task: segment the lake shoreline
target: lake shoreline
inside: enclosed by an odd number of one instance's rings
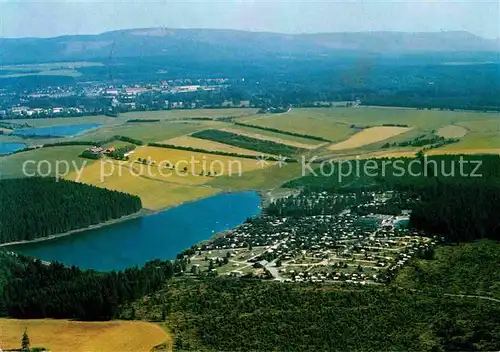
[[[241,193],[241,191],[228,191],[202,197],[191,200],[185,201],[175,205],[159,209],[151,209],[143,208],[138,212],[115,219],[109,220],[105,222],[93,225],[83,228],[76,229],[62,233],[27,241],[18,241],[0,244],[0,248],[38,243],[54,240],[73,235],[90,230],[93,230],[102,228],[117,224],[125,221],[135,219],[146,216],[154,215],[162,212],[180,207],[180,206],[196,202],[207,198],[227,194]],[[259,196],[261,200],[260,205],[261,210],[263,209],[265,202],[266,195],[263,191],[257,190],[246,190],[245,192],[256,192]]]
[[[72,235],[89,230],[92,230],[102,228],[129,220],[135,219],[145,215],[149,215],[150,211],[146,209],[141,209],[140,211],[132,214],[127,215],[101,223],[93,225],[88,226],[84,228],[75,229],[62,233],[39,238],[31,240],[18,241],[0,244],[0,248],[21,245],[37,243],[49,241],[65,237]]]
[[[128,268],[141,267],[152,260],[175,260],[179,253],[201,242],[212,239],[215,235],[237,227],[248,219],[261,213],[261,198],[257,192],[249,191],[245,192],[228,192],[203,199],[163,211],[154,212],[143,209],[138,213],[98,225],[91,230],[87,228],[66,233],[62,236],[53,236],[32,241],[20,241],[3,245],[6,250],[26,256],[40,259],[48,263],[57,261],[67,266],[76,266],[82,269],[96,270],[102,272],[126,270]],[[80,235],[71,236],[79,231]],[[124,220],[140,217],[130,221]]]

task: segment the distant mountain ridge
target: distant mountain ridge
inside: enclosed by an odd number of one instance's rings
[[[189,29],[143,28],[107,32],[95,35],[72,35],[49,38],[38,38],[0,39],[0,64],[8,64],[63,60],[92,60],[113,57],[127,57],[174,56],[185,57],[202,56],[206,58],[231,58],[244,57],[306,55],[330,55],[340,51],[372,53],[454,52],[498,52],[500,48],[498,40],[486,39],[464,31],[407,33],[403,32],[358,32],[299,34],[287,34],[218,29]]]

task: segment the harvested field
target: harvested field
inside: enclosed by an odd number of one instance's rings
[[[81,177],[78,181],[110,189],[137,195],[141,198],[144,208],[156,210],[162,209],[209,196],[221,192],[221,189],[209,184],[222,175],[230,179],[236,179],[240,178],[239,174],[262,169],[257,162],[257,160],[185,151],[173,149],[144,146],[136,149],[129,162],[106,159],[94,163],[83,170]],[[73,173],[67,178],[77,180],[77,173]],[[142,160],[148,160],[148,165],[143,165]]]
[[[183,168],[186,162],[191,163],[191,160],[194,160],[194,169],[195,173],[203,173],[203,163],[208,169],[212,168],[216,173],[224,172],[223,168],[226,167],[226,172],[230,165],[233,167],[240,163],[242,172],[246,172],[252,170],[261,169],[256,160],[229,156],[222,156],[211,154],[195,152],[164,148],[152,147],[138,147],[132,157],[133,161],[138,158],[145,159],[151,158],[150,159],[158,163],[167,160],[174,164],[178,163]],[[191,168],[190,164],[185,166]],[[194,176],[190,174],[189,177]]]
[[[436,134],[439,136],[446,138],[459,138],[464,137],[467,133],[468,131],[464,127],[451,125],[447,125],[442,127],[437,130]]]
[[[78,181],[109,189],[128,193],[136,195],[140,197],[142,201],[143,207],[147,209],[158,210],[162,209],[209,196],[220,192],[220,189],[210,187],[201,185],[196,185],[211,179],[207,177],[185,177],[185,183],[175,182],[182,178],[174,174],[170,177],[165,176],[163,180],[156,169],[149,170],[145,168],[140,176],[135,176],[138,174],[137,170],[131,169],[129,164],[121,165],[116,164],[112,173],[110,165],[102,165],[99,161],[83,170],[82,176]],[[105,177],[101,178],[101,167],[106,171]],[[78,176],[74,173],[67,178],[74,180]],[[155,176],[150,176],[149,171],[156,172]]]
[[[168,346],[172,346],[171,339],[160,326],[151,323],[135,321],[81,322],[62,320],[44,319],[34,320],[0,319],[0,345],[4,350],[19,348],[22,334],[27,329],[32,347],[44,347],[53,352],[83,352],[140,351],[149,352],[155,346],[166,342]]]
[[[411,128],[403,127],[373,127],[365,129],[346,140],[342,142],[332,145],[327,148],[330,150],[339,150],[352,149],[360,147],[385,140],[392,137],[396,136],[411,130]]]

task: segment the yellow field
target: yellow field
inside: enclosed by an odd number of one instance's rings
[[[253,155],[258,156],[262,155],[262,153],[255,151],[242,148],[213,141],[196,138],[189,136],[182,136],[175,138],[171,139],[161,142],[162,143],[185,147],[189,147],[207,150],[210,151],[216,151],[230,153],[234,153],[246,155]],[[267,156],[272,156],[269,154],[263,154]]]
[[[214,187],[210,184],[221,176],[231,179],[239,179],[239,174],[261,169],[256,160],[223,156],[162,148],[148,147],[139,147],[133,153],[129,162],[106,159],[92,164],[84,169],[79,180],[77,173],[72,173],[68,178],[100,187],[116,190],[136,195],[141,198],[144,208],[156,210],[162,209],[190,201],[213,195],[222,191],[220,187]],[[149,165],[144,165],[137,159],[149,160]]]
[[[380,127],[374,127],[365,129],[346,140],[342,142],[332,145],[327,148],[330,150],[339,150],[352,149],[360,147],[385,140],[386,139],[396,136],[409,131],[412,128],[400,127],[387,127],[384,126]]]
[[[83,170],[82,177],[77,181],[113,190],[120,191],[136,195],[140,197],[144,208],[154,210],[158,210],[177,205],[186,202],[206,197],[220,192],[220,189],[203,186],[197,186],[163,181],[158,178],[150,177],[147,169],[142,175],[137,176],[125,165],[114,164],[114,169],[108,164],[104,164],[97,162]],[[74,173],[68,177],[73,180],[76,180],[77,175]],[[198,178],[190,177],[193,184]],[[104,176],[101,180],[101,171],[104,170]]]
[[[100,322],[79,322],[64,320],[56,320],[48,319],[32,320],[0,319],[0,347],[5,350],[9,349],[20,348],[20,343],[23,332],[27,329],[32,347],[44,347],[53,352],[91,352],[140,351],[148,352],[155,346],[166,342],[168,346],[172,346],[171,339],[160,326],[145,322],[120,321]]]
[[[239,166],[241,166],[241,171],[244,172],[254,170],[260,168],[254,159],[241,158],[226,156],[222,156],[210,154],[163,148],[147,147],[141,147],[136,149],[134,154],[131,156],[131,160],[135,160],[139,158],[144,159],[150,159],[158,163],[168,161],[173,164],[179,163],[181,167],[187,166],[190,172],[191,165],[186,165],[186,162],[191,164],[191,160],[195,160],[194,169],[195,173],[200,174],[202,173],[205,165],[205,170],[212,169],[218,174],[223,173],[227,173],[231,167],[233,174],[238,171]]]
[[[262,140],[266,140],[281,144],[289,145],[295,147],[303,149],[315,149],[325,144],[326,143],[315,143],[312,141],[308,144],[277,137],[273,137],[268,135],[246,131],[241,129],[233,128],[219,128],[219,130],[246,136],[249,137]]]
[[[465,127],[451,125],[447,125],[442,127],[437,130],[436,134],[439,136],[446,138],[459,138],[464,137],[467,133],[467,129],[463,128]]]

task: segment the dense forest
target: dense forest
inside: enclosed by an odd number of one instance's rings
[[[0,209],[0,243],[31,240],[90,226],[137,212],[143,207],[139,197],[123,193],[65,180],[57,180],[53,178],[24,178],[22,179],[10,179],[0,180]]]
[[[185,269],[184,261],[164,262],[155,260],[148,263],[141,268],[134,267],[121,272],[113,272],[101,273],[90,270],[81,270],[76,267],[66,267],[57,262],[47,265],[39,261],[17,255],[11,252],[0,252],[0,267],[9,265],[10,270],[4,272],[0,270],[0,315],[20,318],[63,318],[87,320],[109,320],[117,317],[121,305],[140,298],[160,288],[166,280]]]
[[[295,147],[274,142],[271,141],[258,139],[242,135],[224,131],[216,130],[205,130],[192,134],[192,136],[197,138],[210,140],[235,146],[242,148],[258,151],[264,153],[287,156],[295,156],[302,150]]]
[[[446,240],[454,242],[468,241],[487,238],[496,240],[500,240],[500,223],[497,218],[500,213],[500,184],[488,184],[484,182],[469,182],[461,184],[449,184],[437,182],[435,186],[430,186],[420,190],[421,201],[415,204],[410,220],[410,226],[425,230],[429,232],[443,235]]]
[[[281,198],[270,204],[265,209],[266,215],[281,217],[285,216],[296,217],[323,215],[334,215],[339,213],[346,209],[355,205],[365,203],[373,199],[371,195],[361,192],[357,192],[357,194],[353,194],[346,196],[327,194],[317,194],[305,191],[297,195]]]
[[[289,58],[267,56],[256,58],[239,57],[235,60],[195,55],[182,55],[181,60],[169,57],[114,58],[110,61],[102,59],[103,66],[93,66],[77,68],[82,75],[78,77],[35,75],[19,77],[0,78],[0,88],[8,88],[20,92],[48,86],[76,86],[90,82],[122,84],[152,83],[164,80],[187,79],[194,80],[225,76],[230,82],[228,89],[212,92],[197,92],[182,94],[167,94],[160,96],[145,96],[137,101],[138,106],[145,106],[149,109],[161,109],[154,101],[177,101],[181,99],[187,106],[198,101],[208,106],[219,106],[225,101],[237,102],[247,100],[257,107],[264,108],[276,106],[312,107],[322,102],[361,100],[363,105],[404,106],[425,109],[463,109],[500,111],[500,88],[498,55],[494,53],[427,53],[400,55],[364,55],[342,52],[334,56],[322,57],[307,55],[300,55]],[[88,97],[76,95],[71,97],[32,100],[28,106],[37,107],[76,106],[82,105],[98,114],[109,107],[109,101],[103,97]],[[11,97],[0,97],[0,106],[9,104]],[[452,62],[463,62],[464,64],[449,64]]]

